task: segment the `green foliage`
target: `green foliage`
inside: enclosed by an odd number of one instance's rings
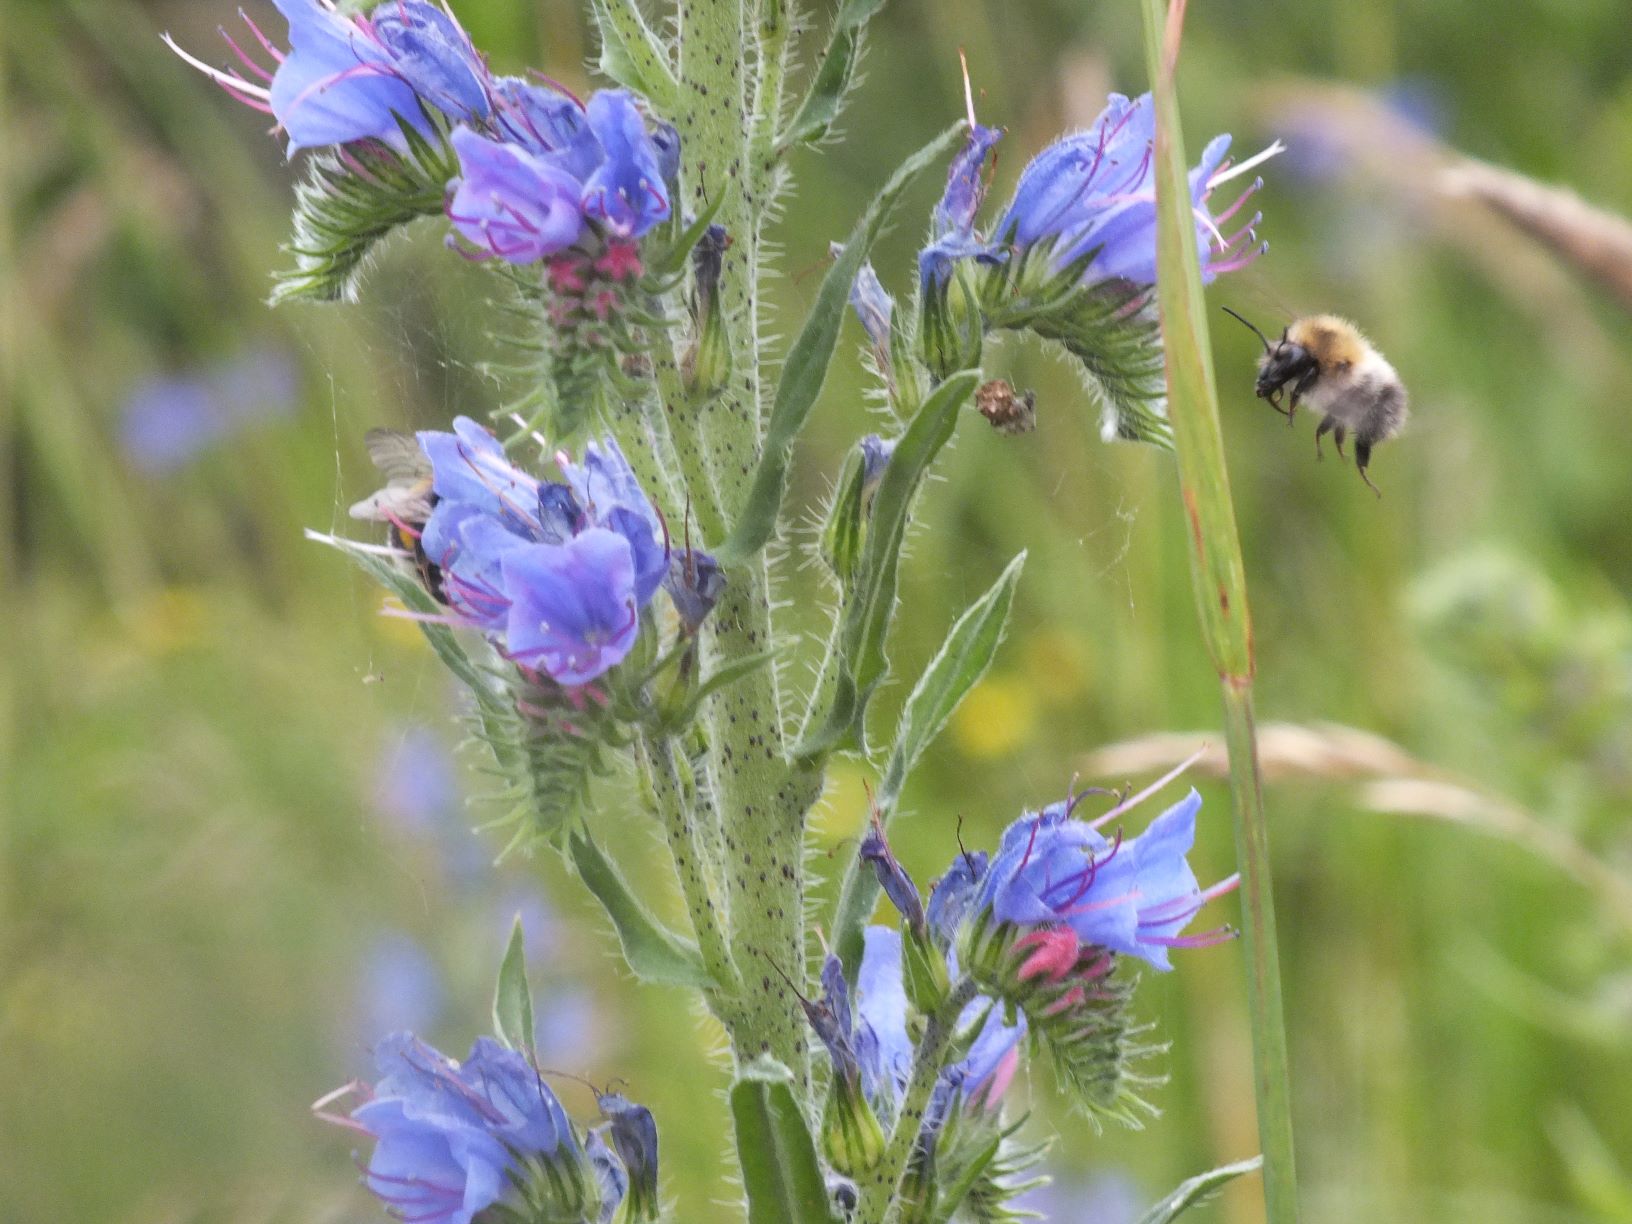
[[[895,606],[900,555],[912,503],[925,475],[955,430],[958,412],[972,393],[979,375],[967,370],[944,380],[928,397],[893,451],[874,501],[873,516],[854,590],[846,595],[833,655],[827,662],[837,675],[833,698],[819,726],[795,751],[810,758],[846,743],[862,743],[866,705],[887,671],[885,640]]]
[[[863,37],[867,23],[884,5],[885,0],[844,0],[835,18],[828,42],[804,97],[787,127],[778,137],[777,149],[786,149],[798,143],[817,143],[829,134],[853,87],[861,55]]]
[[[635,0],[591,0],[591,10],[600,35],[598,66],[602,74],[642,95],[661,113],[671,112],[675,104],[678,86],[668,52],[662,41],[647,23]]]
[[[985,1110],[958,1110],[949,1118],[935,1144],[933,1194],[916,1214],[905,1213],[901,1224],[949,1224],[956,1218],[975,1224],[1016,1224],[1032,1215],[1014,1200],[1047,1180],[1035,1172],[1047,1153],[1048,1145],[1017,1138],[1025,1119],[1005,1125]]]
[[[515,919],[498,975],[493,1002],[494,1031],[500,1040],[514,1049],[528,1051],[533,1050],[535,1026],[533,1006],[525,962],[525,930],[519,913]]]
[[[816,301],[790,349],[778,383],[764,437],[761,456],[743,512],[726,540],[716,552],[723,564],[739,561],[759,552],[773,537],[786,487],[792,447],[820,393],[833,358],[851,286],[896,203],[916,177],[952,149],[962,130],[954,126],[906,160],[881,190],[856,225],[847,244],[825,276]]]
[[[1000,265],[981,267],[978,292],[988,327],[1030,331],[1061,346],[1076,359],[1091,396],[1099,403],[1102,438],[1148,442],[1172,450],[1172,431],[1167,421],[1161,333],[1148,289],[1120,282],[1092,284],[1084,278],[1099,250],[1095,248],[1059,270],[1054,269],[1053,248],[1030,247]]]
[[[573,831],[567,838],[567,851],[580,878],[604,908],[618,934],[627,964],[637,977],[649,983],[704,989],[711,985],[696,947],[663,926],[634,894],[621,874],[586,830]]]
[[[1263,1161],[1261,1155],[1243,1161],[1221,1166],[1187,1180],[1152,1207],[1140,1220],[1140,1224],[1169,1224],[1188,1209],[1209,1199],[1224,1185],[1235,1178],[1262,1169]]]
[[[401,152],[378,142],[362,142],[309,156],[306,178],[297,186],[292,238],[285,249],[294,259],[294,266],[280,273],[271,298],[274,303],[296,300],[330,302],[353,299],[364,262],[380,241],[417,218],[441,214],[447,182],[457,174],[457,156],[445,141],[428,139],[409,123],[398,118],[406,146]]]
[[[994,584],[961,615],[907,699],[876,802],[886,822],[891,820],[904,783],[930,743],[938,736],[968,693],[986,673],[1002,640],[1026,553],[1019,554]],[[876,904],[879,888],[874,872],[862,869],[858,859],[852,856],[844,877],[834,921],[832,943],[852,975],[862,952],[862,929]]]
[[[792,1072],[766,1055],[744,1067],[730,1092],[738,1155],[748,1204],[749,1224],[837,1224],[813,1140],[791,1086]]]

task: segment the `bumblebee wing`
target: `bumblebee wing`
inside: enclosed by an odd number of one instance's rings
[[[423,523],[431,515],[432,466],[413,435],[399,431],[377,428],[369,431],[365,437],[365,444],[373,464],[387,479],[386,486],[350,507],[349,514],[353,519]]]
[[[388,480],[389,484],[412,484],[429,479],[432,473],[431,465],[413,434],[376,427],[365,434],[365,446],[374,465]]]

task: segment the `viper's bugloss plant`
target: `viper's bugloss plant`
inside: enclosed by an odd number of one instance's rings
[[[730,1039],[737,1167],[752,1224],[941,1224],[1011,1220],[1048,1137],[1019,1135],[1018,1084],[1046,1078],[1095,1118],[1139,1122],[1155,1084],[1148,1022],[1133,1020],[1139,967],[1168,971],[1175,951],[1221,943],[1229,929],[1186,933],[1200,909],[1236,882],[1201,888],[1188,862],[1200,800],[1194,792],[1130,837],[1117,824],[1135,800],[1085,820],[1080,794],[1011,823],[994,853],[960,850],[925,897],[886,834],[912,771],[1001,647],[1024,556],[950,624],[944,644],[913,682],[893,732],[870,718],[871,698],[889,678],[900,563],[922,489],[973,401],[1004,434],[1036,426],[1035,398],[989,372],[1001,332],[1029,332],[1062,345],[1080,364],[1109,436],[1169,444],[1162,335],[1153,304],[1165,195],[1156,103],[1113,95],[1096,123],[1038,153],[995,221],[982,225],[989,162],[1003,132],[967,117],[903,163],[843,239],[791,346],[774,345],[758,307],[772,265],[765,232],[791,185],[788,151],[829,136],[854,84],[866,25],[880,0],[845,0],[809,75],[797,78],[804,27],[783,4],[677,0],[673,39],[660,37],[633,0],[592,0],[607,85],[580,98],[544,77],[496,76],[445,5],[393,0],[356,13],[324,0],[276,0],[289,31],[280,43],[247,18],[227,70],[181,54],[234,97],[272,115],[289,153],[306,161],[279,299],[350,299],[377,244],[421,221],[490,279],[496,332],[519,351],[519,395],[485,423],[460,415],[447,430],[371,431],[365,444],[385,483],[351,511],[381,529],[383,542],[324,536],[380,581],[471,695],[466,717],[495,774],[505,853],[559,851],[607,913],[632,974],[695,993]],[[374,1141],[364,1182],[398,1218],[432,1224],[536,1224],[653,1220],[662,1210],[656,1118],[618,1093],[597,1092],[602,1121],[584,1130],[568,1119],[531,1054],[534,1020],[517,934],[499,974],[494,1029],[458,1064],[405,1034],[377,1045],[378,1077],[341,1121]],[[890,419],[849,449],[813,551],[834,603],[828,633],[802,688],[785,665],[807,650],[777,614],[791,464],[851,311]],[[830,922],[807,923],[808,820],[837,753],[856,754],[881,770],[870,830],[846,863]],[[1235,219],[1257,184],[1220,207],[1215,191],[1274,150],[1228,170],[1219,136],[1188,176],[1183,227],[1209,280],[1257,256],[1256,218]],[[661,830],[690,923],[677,930],[652,911],[618,862],[640,850],[618,823],[631,795]],[[946,167],[915,275],[893,293],[869,256],[911,184]],[[882,891],[900,925],[870,922]]]

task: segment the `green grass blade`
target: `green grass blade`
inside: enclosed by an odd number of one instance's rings
[[[1181,491],[1190,539],[1193,585],[1204,639],[1222,681],[1238,859],[1242,877],[1243,926],[1253,1036],[1259,1129],[1265,1164],[1265,1198],[1269,1224],[1290,1224],[1298,1218],[1288,1067],[1267,844],[1252,706],[1253,652],[1244,569],[1225,463],[1185,157],[1174,78],[1184,0],[1174,0],[1171,29],[1165,24],[1160,0],[1142,0],[1146,54],[1156,110],[1155,168],[1158,221],[1158,297],[1165,348],[1170,422],[1173,428]]]

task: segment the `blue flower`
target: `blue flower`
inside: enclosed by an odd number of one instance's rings
[[[461,175],[454,180],[446,212],[456,231],[473,245],[475,258],[498,258],[514,264],[530,264],[573,245],[584,230],[581,183],[547,156],[532,152],[522,145],[490,140],[463,126],[451,138],[460,161]]]
[[[981,174],[988,155],[1003,134],[1003,130],[972,125],[964,147],[954,159],[949,171],[948,184],[932,215],[930,242],[919,256],[920,282],[926,293],[944,286],[956,261],[970,258],[991,262],[1001,259],[1001,247],[979,236],[974,229],[975,218],[984,196]]]
[[[570,1122],[552,1091],[523,1056],[485,1038],[477,1040],[464,1064],[456,1064],[408,1033],[397,1033],[383,1040],[375,1052],[379,1078],[369,1100],[352,1112],[351,1119],[377,1141],[366,1175],[366,1185],[400,1217],[426,1224],[470,1224],[475,1216],[501,1199],[528,1162],[577,1161],[581,1153]]]
[[[644,608],[668,574],[669,552],[664,525],[615,440],[609,436],[587,444],[581,465],[562,460],[560,466],[570,490],[591,521],[619,533],[629,543],[635,567],[637,600]]]
[[[515,77],[499,78],[494,84],[495,121],[503,138],[536,154],[547,155],[551,163],[580,182],[590,177],[603,158],[603,152],[582,104],[560,91]]]
[[[166,35],[170,48],[245,104],[274,115],[289,138],[289,154],[304,148],[347,144],[372,138],[401,146],[404,121],[427,136],[436,134],[435,111],[456,120],[483,121],[490,113],[487,70],[466,35],[449,14],[424,0],[387,0],[368,17],[346,18],[327,0],[273,0],[288,23],[289,52],[282,54],[246,15],[244,21],[262,52],[278,62],[274,72],[262,66],[228,35],[227,43],[243,67],[233,71],[220,70],[185,52]]]
[[[591,441],[580,464],[558,455],[564,483],[541,481],[514,466],[498,439],[474,421],[460,417],[451,433],[426,431],[418,439],[431,464],[435,505],[420,540],[428,560],[440,569],[446,600],[465,621],[499,639],[512,659],[571,687],[601,676],[628,654],[638,634],[641,613],[670,574],[670,556],[662,521],[614,440]]]
[[[1113,93],[1104,111],[1087,130],[1066,136],[1039,154],[1022,173],[1013,199],[994,230],[996,238],[1022,252],[1035,247],[1045,249],[1057,268],[1092,256],[1084,276],[1093,282],[1122,281],[1147,287],[1156,281],[1156,228],[1154,148],[1155,113],[1151,94],[1132,100]],[[1211,139],[1188,179],[1204,282],[1249,262],[1259,253],[1253,230],[1256,217],[1229,238],[1218,227],[1240,207],[1240,200],[1219,218],[1212,217],[1206,202],[1213,188],[1246,167],[1227,173],[1222,168],[1231,138],[1225,134]]]
[[[931,931],[943,944],[951,941],[966,915],[989,868],[989,855],[984,851],[960,853],[946,873],[932,886],[925,916]]]
[[[1077,963],[1079,944],[1139,958],[1160,970],[1169,970],[1168,948],[1175,946],[1201,946],[1228,935],[1223,931],[1185,938],[1181,933],[1205,902],[1236,886],[1235,876],[1204,892],[1200,889],[1185,857],[1193,843],[1200,796],[1194,791],[1155,819],[1144,833],[1128,842],[1110,842],[1088,824],[1071,817],[1072,802],[1057,803],[1037,814],[1028,813],[1006,830],[996,857],[981,884],[976,904],[1000,921],[1043,932],[1068,930],[1072,937],[1066,942],[1040,936],[1030,945],[1037,952],[1019,972],[1022,978],[1044,973],[1062,975]]]
[[[586,215],[600,220],[611,233],[622,238],[639,238],[670,215],[664,160],[666,156],[678,165],[677,137],[669,154],[660,155],[630,94],[621,90],[601,90],[591,97],[587,109],[589,123],[602,148],[604,159],[584,183],[583,206]]]
[[[500,556],[503,590],[509,601],[505,638],[510,657],[568,686],[587,684],[623,660],[635,642],[639,625],[633,557],[627,540],[613,531],[593,527],[562,545],[540,544],[511,549]]]

